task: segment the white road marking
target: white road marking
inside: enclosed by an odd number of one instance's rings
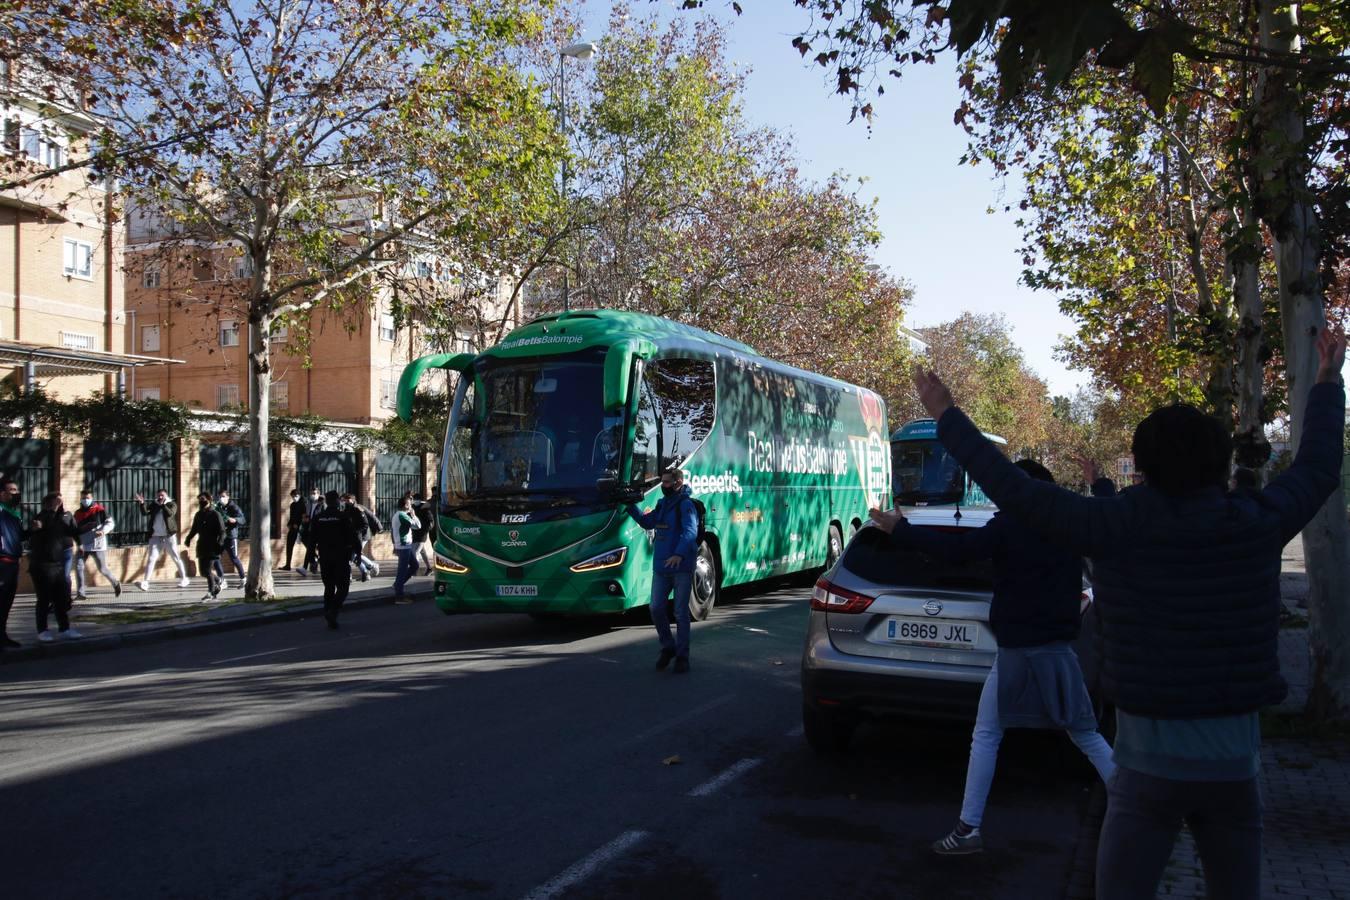
[[[735,779],[759,765],[763,759],[752,758],[750,759],[742,759],[714,778],[691,790],[687,796],[694,797],[702,797],[710,795]]]
[[[715,699],[678,716],[664,721],[638,734],[624,744],[626,746],[638,743],[648,739],[697,717],[730,701],[734,698],[735,694],[728,694]]]
[[[296,646],[275,650],[211,661],[206,665],[216,665],[273,655],[292,651],[302,648],[298,645]]]
[[[548,900],[562,893],[571,887],[582,882],[599,869],[605,866],[647,837],[647,832],[634,830],[626,832],[573,865],[559,875],[528,893],[522,900]]]

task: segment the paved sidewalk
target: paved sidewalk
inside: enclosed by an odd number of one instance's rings
[[[46,644],[37,642],[33,594],[18,594],[8,620],[8,635],[25,646],[0,652],[0,664],[54,654],[107,649],[125,644],[176,637],[276,620],[316,616],[322,612],[322,582],[317,576],[301,577],[296,572],[275,570],[273,575],[276,599],[263,603],[245,601],[234,574],[216,601],[203,601],[206,580],[194,577],[189,588],[179,588],[177,578],[163,577],[151,583],[149,592],[141,592],[134,582],[125,582],[121,596],[116,598],[101,577],[87,587],[88,599],[75,601],[71,611],[72,627],[83,635],[80,639],[62,639]],[[397,560],[377,560],[381,574],[364,583],[355,577],[344,609],[393,603],[393,575],[397,568]],[[428,598],[433,590],[433,578],[419,573],[406,586],[406,594],[415,598]],[[50,616],[49,626],[55,634],[55,618]]]
[[[1265,809],[1261,897],[1268,898],[1326,898],[1330,900],[1350,900],[1350,811],[1350,741],[1343,737],[1283,737],[1263,735],[1261,789]],[[1304,706],[1310,681],[1307,629],[1303,619],[1307,590],[1301,540],[1295,540],[1284,551],[1281,581],[1282,595],[1291,624],[1280,631],[1280,666],[1291,690],[1284,704],[1272,711],[1275,717],[1296,715]],[[1156,896],[1170,900],[1202,900],[1206,897],[1203,872],[1190,833],[1183,829]],[[1104,792],[1097,786],[1079,836],[1079,845],[1065,900],[1089,900],[1093,897],[1092,876],[1098,831],[1105,806]]]

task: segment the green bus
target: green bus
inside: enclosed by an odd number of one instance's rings
[[[933,506],[984,507],[992,505],[983,490],[945,449],[937,438],[937,423],[931,418],[910,420],[891,435],[892,499],[896,507],[913,506]],[[985,437],[998,445],[1006,445],[1006,440],[996,435],[985,433]]]
[[[662,318],[622,311],[584,310],[537,317],[485,352],[425,356],[406,366],[399,384],[398,414],[409,419],[416,387],[428,369],[458,373],[440,465],[436,541],[436,603],[444,612],[487,611],[556,614],[617,613],[649,603],[652,539],[623,510],[630,497],[647,509],[655,502],[661,471],[678,465],[706,511],[691,600],[693,615],[706,619],[723,587],[818,567],[839,557],[845,538],[866,521],[869,506],[888,505],[889,463],[884,402],[872,391],[773,362],[742,343]]]

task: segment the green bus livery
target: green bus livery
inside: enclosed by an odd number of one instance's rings
[[[407,366],[399,383],[399,415],[409,418],[416,386],[429,369],[458,373],[441,460],[436,532],[436,602],[443,611],[525,612],[539,615],[618,612],[649,603],[652,541],[623,510],[629,498],[649,509],[662,471],[677,465],[706,509],[705,534],[698,550],[691,607],[696,618],[706,618],[723,587],[821,566],[839,555],[845,537],[866,521],[868,507],[885,503],[890,479],[884,402],[868,390],[759,357],[749,346],[669,320],[631,312],[587,310],[538,317],[481,354],[447,354],[423,357]]]
[[[942,506],[983,507],[992,505],[983,491],[938,441],[936,422],[930,418],[909,421],[891,435],[892,498],[895,506]],[[985,437],[1000,445],[1006,445],[1006,441],[998,436],[986,433]]]

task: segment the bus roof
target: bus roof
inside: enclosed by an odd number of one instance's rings
[[[890,442],[911,440],[937,439],[937,424],[932,418],[924,418],[909,421],[891,435]],[[983,433],[986,438],[997,444],[1006,445],[1007,441],[1003,438],[993,434]]]
[[[753,358],[756,363],[781,372],[839,388],[874,392],[834,378],[794,367],[761,355],[751,346],[715,333],[668,319],[638,312],[603,309],[584,309],[539,316],[507,334],[501,342],[484,350],[480,356],[516,358],[555,353],[570,353],[591,348],[608,346],[629,338],[646,340],[664,349],[712,349]]]

